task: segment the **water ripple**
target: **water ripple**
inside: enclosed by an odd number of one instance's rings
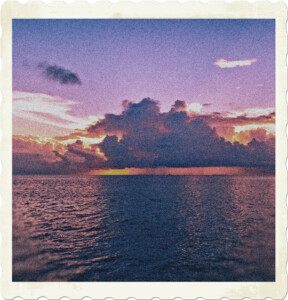
[[[197,176],[13,176],[13,281],[275,281],[275,247],[274,243],[275,215],[275,177]]]

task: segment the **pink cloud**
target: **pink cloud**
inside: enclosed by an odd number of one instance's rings
[[[231,68],[238,67],[249,66],[253,63],[257,62],[257,59],[238,60],[234,61],[230,61],[223,58],[219,59],[217,59],[215,63],[214,61],[214,65],[220,68]]]
[[[13,91],[13,116],[24,119],[26,121],[33,121],[39,124],[43,124],[61,128],[66,131],[78,129],[84,129],[92,123],[90,122],[95,122],[99,120],[98,116],[88,116],[85,118],[76,116],[71,113],[73,106],[80,103],[73,101],[50,95],[37,93],[32,93],[17,91]],[[15,122],[16,129],[20,128],[22,127],[22,123]]]

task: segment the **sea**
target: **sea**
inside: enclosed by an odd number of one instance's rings
[[[192,282],[215,281],[275,281],[275,176],[175,176],[171,175],[105,176],[13,175],[13,234],[12,249],[13,281],[63,281],[126,282],[153,281],[160,282],[175,281]]]

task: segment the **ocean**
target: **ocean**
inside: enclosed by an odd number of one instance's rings
[[[87,176],[13,175],[13,281],[183,281],[275,281],[275,176],[167,176],[155,175],[121,176]]]

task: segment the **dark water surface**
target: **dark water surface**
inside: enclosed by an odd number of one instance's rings
[[[23,176],[15,175],[13,179],[13,281],[274,281],[274,264],[275,177],[199,176],[40,176]]]

